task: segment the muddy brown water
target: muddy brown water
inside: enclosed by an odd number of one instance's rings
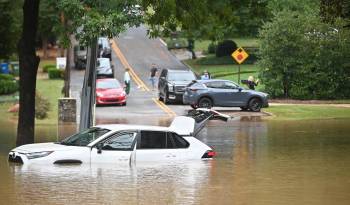
[[[0,135],[0,204],[231,204],[318,204],[350,204],[350,119],[332,120],[286,121],[265,121],[258,118],[244,118],[229,121],[228,123],[212,122],[201,132],[198,138],[214,148],[219,155],[212,161],[197,161],[173,163],[138,164],[130,166],[111,167],[107,165],[50,166],[20,166],[7,163],[7,153],[14,146],[16,126],[5,122],[1,122]],[[36,142],[57,141],[57,128],[44,126],[36,129]],[[149,124],[157,124],[166,125],[169,121],[165,119],[157,120],[153,119]],[[128,119],[124,119],[119,122],[128,123]]]

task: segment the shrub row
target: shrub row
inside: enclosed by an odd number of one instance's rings
[[[12,75],[6,74],[0,74],[0,95],[5,94],[11,94],[17,91],[18,91],[19,87],[18,83],[14,78]]]
[[[55,68],[56,70],[56,65],[52,64],[48,64],[48,65],[43,66],[42,71],[46,73],[48,72],[48,70]]]
[[[63,80],[64,76],[64,70],[61,69],[51,68],[48,71],[49,80],[50,79],[58,79],[62,78]]]

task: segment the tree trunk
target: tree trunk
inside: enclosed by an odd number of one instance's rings
[[[20,78],[19,82],[20,86],[19,113],[16,144],[17,146],[34,142],[34,134],[35,112],[35,99],[36,77],[39,63],[41,59],[36,55],[35,48],[35,41],[38,23],[38,18],[39,4],[40,0],[25,0],[23,7],[23,28],[21,38],[18,44],[19,64],[20,68],[19,73]]]

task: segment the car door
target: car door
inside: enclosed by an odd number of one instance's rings
[[[238,85],[234,83],[229,81],[225,81],[223,87],[223,88],[227,90],[227,95],[225,96],[225,100],[229,105],[230,106],[242,106],[246,105],[243,103],[246,102],[246,93],[242,91]]]
[[[91,149],[90,160],[91,158],[91,163],[98,163],[115,164],[128,163],[132,160],[134,149],[136,142],[137,131],[122,131],[113,134],[95,145]]]
[[[228,97],[230,94],[230,90],[226,89],[224,83],[224,81],[212,81],[214,82],[210,82],[206,83],[206,85],[209,89],[209,92],[212,97],[214,101],[215,106],[231,106],[231,103],[229,98]]]
[[[181,159],[181,153],[178,149],[174,148],[173,142],[168,139],[166,131],[150,131],[141,131],[141,135],[139,135],[137,140],[136,155],[136,162],[157,161],[171,161]]]

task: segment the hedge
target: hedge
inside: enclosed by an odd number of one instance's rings
[[[16,80],[5,80],[0,78],[0,92],[1,96],[3,94],[11,94],[16,92],[17,90],[18,92],[19,86]]]
[[[64,70],[54,68],[50,68],[48,71],[49,79],[57,79],[62,78],[63,80],[64,76]]]
[[[48,65],[43,66],[42,71],[46,73],[47,73],[49,69],[51,69],[55,68],[56,70],[56,65],[52,64],[48,64]]]

